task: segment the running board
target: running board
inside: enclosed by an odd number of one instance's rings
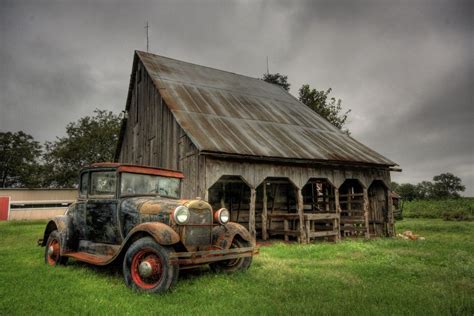
[[[84,262],[96,265],[106,265],[113,261],[115,257],[114,255],[98,255],[92,254],[85,252],[70,252],[72,253],[67,253],[63,255],[83,262]]]

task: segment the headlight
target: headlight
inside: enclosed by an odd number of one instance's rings
[[[190,216],[190,214],[189,209],[185,206],[179,206],[174,210],[173,214],[173,218],[176,223],[181,225],[186,223],[188,220]]]
[[[216,212],[214,216],[215,220],[219,222],[221,224],[225,224],[229,222],[230,218],[230,212],[225,208],[221,208]]]

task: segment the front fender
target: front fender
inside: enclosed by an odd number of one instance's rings
[[[131,238],[138,233],[146,233],[152,236],[159,244],[164,245],[170,245],[178,243],[180,240],[179,234],[169,226],[163,223],[157,222],[148,222],[137,225],[133,228],[129,233],[125,241],[125,243]]]
[[[41,246],[46,246],[49,236],[52,231],[57,230],[60,236],[60,243],[61,247],[60,252],[62,254],[70,250],[70,245],[73,240],[73,231],[74,233],[73,227],[72,220],[69,216],[65,215],[56,216],[49,221],[45,229]]]
[[[248,230],[243,226],[238,223],[231,222],[227,223],[227,224],[215,227],[212,232],[212,236],[213,244],[224,249],[228,249],[231,245],[232,241],[236,235],[241,237],[244,240],[250,242],[252,246],[255,246],[255,242],[252,237]]]

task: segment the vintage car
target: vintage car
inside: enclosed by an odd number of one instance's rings
[[[52,266],[66,263],[69,258],[95,265],[106,265],[122,262],[125,283],[131,288],[141,291],[159,293],[166,291],[176,283],[179,269],[207,264],[215,271],[230,272],[248,269],[251,264],[253,255],[257,253],[254,240],[246,228],[236,223],[231,223],[228,209],[222,208],[214,212],[209,203],[199,198],[192,200],[180,200],[180,187],[183,176],[181,172],[163,169],[114,163],[96,163],[80,171],[78,200],[69,207],[64,215],[55,217],[47,224],[43,238],[38,241],[41,246],[45,246],[45,262]]]

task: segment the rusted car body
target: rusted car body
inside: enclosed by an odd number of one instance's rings
[[[39,244],[45,247],[45,262],[50,265],[64,264],[70,258],[96,265],[106,265],[118,262],[122,262],[126,285],[138,290],[158,293],[166,291],[176,282],[179,269],[205,264],[209,264],[213,270],[228,272],[247,269],[250,265],[254,254],[258,251],[250,234],[244,227],[236,223],[229,222],[230,214],[225,208],[214,212],[208,203],[198,198],[194,200],[180,200],[180,184],[183,174],[177,171],[146,167],[113,163],[99,163],[83,169],[80,174],[79,196],[77,202],[71,205],[64,215],[55,217],[47,224],[43,238],[39,240]]]

